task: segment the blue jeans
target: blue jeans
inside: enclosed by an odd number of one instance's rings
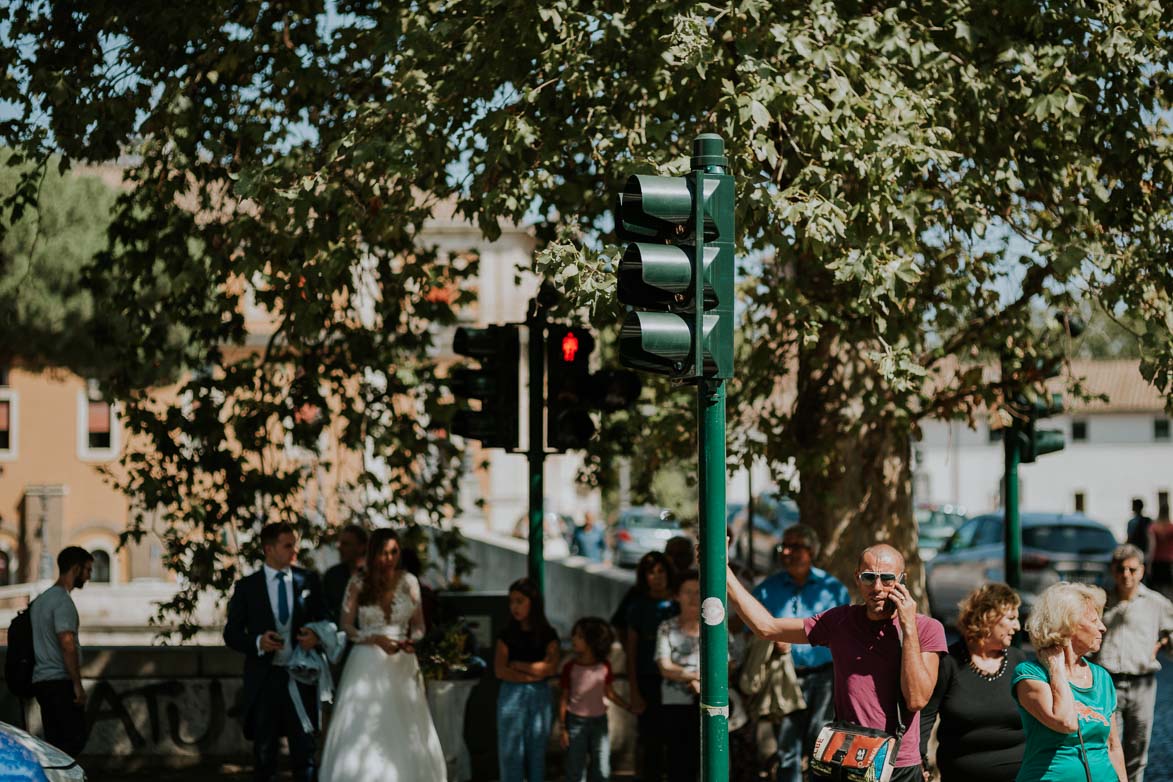
[[[783,718],[779,728],[778,741],[779,768],[777,778],[778,782],[802,782],[802,758],[813,750],[814,743],[822,727],[833,719],[833,670],[829,666],[822,670],[817,670],[797,677],[808,708],[790,714]]]
[[[586,770],[589,782],[607,782],[610,776],[610,749],[608,725],[608,719],[606,714],[595,717],[583,717],[567,712],[566,717],[566,724],[569,740],[565,761],[567,782],[582,782]]]
[[[500,782],[545,782],[545,757],[553,716],[553,706],[550,688],[546,682],[527,683],[501,682],[498,696],[497,711],[497,741]]]

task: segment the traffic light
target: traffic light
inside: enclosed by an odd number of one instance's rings
[[[595,425],[590,415],[591,406],[589,358],[595,343],[593,335],[585,328],[553,324],[548,327],[547,344],[547,444],[551,449],[564,450],[583,448],[595,433]]]
[[[1026,403],[1026,417],[1020,427],[1016,427],[1016,433],[1020,439],[1020,462],[1025,463],[1033,463],[1038,456],[1063,450],[1065,446],[1065,437],[1062,431],[1055,429],[1039,429],[1036,424],[1039,419],[1053,416],[1063,412],[1063,399],[1061,394],[1051,394],[1050,400],[1038,398]]]
[[[632,308],[623,322],[620,337],[620,359],[624,366],[677,378],[731,378],[733,373],[734,179],[725,172],[727,163],[720,137],[704,133],[695,140],[691,174],[681,177],[631,175],[618,197],[615,214],[618,238],[628,241],[618,267],[618,294],[620,302]]]
[[[456,330],[453,346],[456,353],[477,360],[479,368],[461,367],[452,370],[448,384],[455,396],[480,402],[480,410],[465,408],[458,411],[453,419],[453,432],[460,436],[481,441],[484,447],[497,447],[512,450],[518,446],[519,358],[519,334],[517,325],[507,324],[477,328],[461,327]]]

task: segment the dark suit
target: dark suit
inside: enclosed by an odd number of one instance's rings
[[[242,695],[244,737],[254,742],[257,781],[268,782],[276,772],[279,738],[284,734],[288,739],[295,779],[309,782],[314,775],[315,736],[303,731],[288,691],[288,675],[284,668],[272,664],[274,653],[258,654],[258,638],[268,631],[277,631],[277,623],[270,600],[263,569],[238,581],[228,605],[224,639],[227,646],[245,655]],[[317,573],[293,566],[292,575],[293,598],[290,627],[291,642],[296,645],[297,634],[305,624],[327,618]],[[302,704],[316,728],[318,711],[316,690],[300,684]]]

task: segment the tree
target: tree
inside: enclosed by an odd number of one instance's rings
[[[982,382],[980,364],[1006,356],[1013,387],[1039,381],[1036,358],[1062,349],[1064,336],[1029,329],[1031,308],[1070,310],[1092,299],[1107,310],[1128,309],[1145,328],[1140,345],[1144,377],[1168,393],[1172,376],[1170,245],[1169,23],[1157,0],[1116,0],[1095,5],[967,1],[917,4],[743,0],[725,5],[592,2],[388,4],[349,0],[282,5],[246,0],[126,14],[120,6],[97,2],[65,11],[33,2],[13,13],[6,98],[25,107],[24,119],[5,126],[6,138],[32,158],[109,159],[131,144],[140,156],[114,222],[112,245],[97,263],[106,295],[132,303],[137,365],[214,365],[202,392],[259,388],[264,401],[248,410],[258,423],[287,399],[256,359],[242,367],[222,361],[222,346],[243,341],[233,284],[251,280],[281,324],[271,347],[311,367],[306,376],[342,387],[386,366],[412,367],[391,391],[422,401],[434,381],[421,358],[427,325],[448,313],[413,306],[417,295],[454,272],[416,246],[421,223],[436,203],[449,198],[492,239],[501,220],[530,218],[545,249],[537,263],[601,323],[612,322],[608,208],[624,176],[640,170],[683,171],[694,134],[713,130],[725,136],[736,175],[746,296],[734,419],[767,435],[766,458],[798,465],[802,517],[823,532],[836,573],[849,572],[861,545],[882,538],[913,551],[908,442],[924,416],[970,418],[1001,403],[1002,388]],[[648,453],[687,453],[692,433],[675,408],[631,415]],[[352,274],[369,252],[379,293],[378,325],[338,315],[356,295]],[[256,491],[279,495],[298,479],[259,475],[233,502],[214,508],[209,529],[248,514]],[[448,441],[411,429],[380,440],[412,457]],[[153,493],[163,505],[192,487],[178,480]],[[670,399],[666,387],[652,384],[647,398]],[[128,369],[117,389],[135,399]],[[143,431],[162,439],[153,419],[143,418]],[[611,453],[602,446],[591,463],[605,465]],[[182,341],[171,338],[177,321],[189,331]]]
[[[18,359],[27,367],[70,366],[87,376],[101,373],[105,343],[112,330],[101,310],[95,311],[91,294],[82,282],[82,269],[105,244],[105,235],[116,193],[95,175],[72,176],[59,174],[55,167],[43,172],[35,210],[5,228],[0,248],[0,366]],[[19,176],[17,168],[0,164],[0,193],[13,193]]]

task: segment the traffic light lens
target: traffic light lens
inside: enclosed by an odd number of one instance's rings
[[[576,359],[579,349],[579,342],[578,338],[573,331],[567,331],[561,341],[561,353],[563,362],[568,363],[574,363]]]

